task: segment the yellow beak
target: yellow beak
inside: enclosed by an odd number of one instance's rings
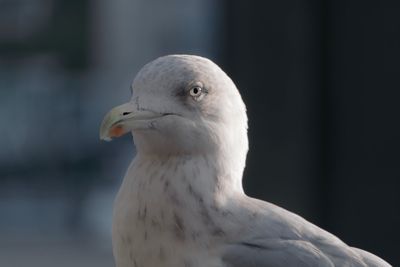
[[[162,114],[146,110],[137,110],[134,105],[131,102],[118,106],[110,110],[105,116],[101,124],[100,129],[100,140],[110,141],[114,138],[119,137],[137,128],[143,129],[148,127],[148,121],[156,118],[162,116]]]

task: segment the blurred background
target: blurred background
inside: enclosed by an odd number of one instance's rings
[[[11,267],[113,266],[110,236],[112,203],[126,169],[136,151],[128,135],[111,143],[100,143],[98,136],[99,125],[104,115],[111,107],[124,102],[130,97],[129,86],[135,74],[145,63],[165,54],[186,53],[209,57],[221,66],[237,84],[248,107],[250,147],[244,181],[247,194],[278,204],[297,213],[337,235],[350,245],[364,248],[384,258],[394,266],[400,266],[399,244],[400,234],[400,123],[400,1],[325,0],[321,1],[158,0],[69,0],[0,0],[0,266]]]

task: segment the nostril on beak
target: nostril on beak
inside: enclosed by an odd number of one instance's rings
[[[122,115],[125,116],[131,114],[131,112],[123,112]]]

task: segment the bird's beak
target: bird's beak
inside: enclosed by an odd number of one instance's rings
[[[125,104],[115,107],[108,112],[105,116],[101,124],[100,131],[100,139],[102,140],[109,141],[113,138],[119,137],[131,131],[136,128],[143,128],[148,125],[148,121],[155,118],[159,117],[163,114],[145,110],[137,110],[133,104],[130,102]]]

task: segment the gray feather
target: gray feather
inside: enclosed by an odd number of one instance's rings
[[[302,218],[288,211],[269,203],[247,197],[243,197],[240,202],[241,211],[247,210],[249,214],[257,210],[263,212],[258,214],[258,217],[252,220],[247,220],[246,224],[238,239],[226,246],[223,252],[223,261],[230,267],[286,267],[290,266],[309,267],[317,266],[320,267],[329,266],[352,267],[390,267],[390,265],[373,254],[349,246],[336,237]]]
[[[285,267],[289,266],[308,267],[334,267],[333,262],[311,243],[299,240],[289,240],[270,239],[266,240],[258,240],[257,242],[249,243],[244,242],[228,246],[223,257],[223,261],[227,264],[228,267]]]
[[[367,266],[376,267],[391,267],[391,265],[382,259],[373,254],[358,248],[351,248],[355,251],[362,257]]]

